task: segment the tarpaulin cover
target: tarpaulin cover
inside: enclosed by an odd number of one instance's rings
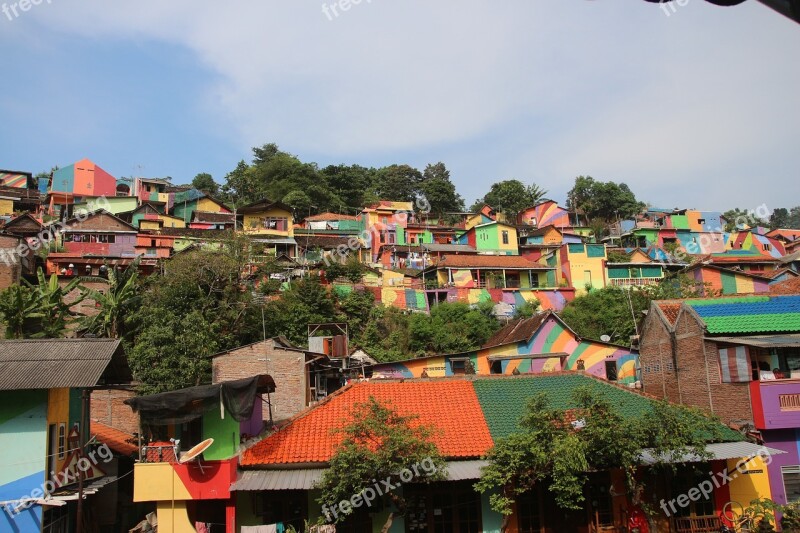
[[[149,425],[165,426],[171,424],[181,424],[199,418],[206,412],[219,407],[220,401],[235,420],[241,422],[249,420],[253,412],[254,402],[261,376],[210,385],[199,386],[168,392],[128,399],[124,402],[140,415],[142,422]],[[274,382],[269,378],[272,383],[271,390],[274,390]]]

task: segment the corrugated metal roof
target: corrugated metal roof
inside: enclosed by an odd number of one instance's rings
[[[309,468],[307,469],[254,470],[240,471],[237,480],[231,487],[231,491],[308,490],[313,488],[321,481],[326,468]],[[453,461],[447,462],[447,480],[452,481],[471,480],[480,478],[482,468],[489,464],[487,460],[469,460],[467,461]]]
[[[767,455],[771,456],[785,454],[786,452],[776,449],[744,441],[714,443],[706,445],[706,449],[711,455],[711,460],[722,460],[755,457],[757,455]],[[701,461],[699,457],[693,454],[685,454],[677,459],[675,462],[696,462]],[[655,464],[656,460],[650,451],[646,450],[642,453],[642,459],[645,464]]]
[[[0,341],[0,390],[48,389],[53,388],[88,387],[98,385],[104,378],[118,382],[130,381],[130,371],[121,353],[117,353],[121,342],[115,339],[44,339],[42,340],[12,340]]]
[[[294,469],[290,470],[253,470],[240,472],[238,479],[231,487],[231,491],[256,491],[279,490],[307,490],[312,488],[321,481],[325,469]]]
[[[706,340],[710,340],[719,343],[726,343],[751,346],[765,348],[792,347],[800,347],[800,334],[788,334],[786,335],[767,335],[740,337],[705,337]]]

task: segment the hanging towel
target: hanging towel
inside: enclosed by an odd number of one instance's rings
[[[249,526],[242,526],[241,533],[278,533],[277,524],[270,524],[272,525]]]

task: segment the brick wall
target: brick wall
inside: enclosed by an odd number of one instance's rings
[[[212,366],[212,382],[216,383],[249,377],[266,373],[272,376],[276,384],[276,392],[270,395],[273,419],[276,422],[288,419],[302,410],[307,406],[309,391],[308,365],[305,364],[305,355],[302,351],[288,350],[273,340],[264,341],[236,349],[214,358]],[[265,421],[269,420],[269,409],[264,404],[263,417]]]
[[[673,346],[671,333],[667,325],[658,313],[654,306],[650,311],[644,323],[640,344],[640,363],[642,371],[642,378],[643,390],[648,393],[677,403],[681,403],[680,390],[675,369],[675,359],[673,353]]]
[[[643,375],[643,387],[646,392],[688,405],[695,406],[719,416],[725,422],[753,419],[748,383],[722,383],[717,344],[704,339],[706,329],[698,317],[686,309],[681,312],[674,326],[677,366],[677,372],[670,368],[669,363],[663,364],[671,350],[669,343],[669,331],[652,308],[646,322],[640,353]],[[661,328],[655,321],[661,322]]]
[[[16,250],[19,245],[22,241],[19,238],[6,235],[0,235],[0,290],[7,288],[15,284],[20,283],[21,275],[21,262]]]
[[[96,390],[91,392],[90,409],[90,418],[93,420],[127,433],[131,434],[140,432],[139,416],[133,412],[130,406],[124,404],[123,401],[136,395],[134,391],[122,390]]]

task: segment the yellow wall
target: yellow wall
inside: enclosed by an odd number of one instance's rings
[[[139,229],[144,230],[156,230],[160,229],[161,225],[158,221],[152,220],[142,219],[139,223]]]
[[[134,502],[142,502],[184,500],[191,500],[192,497],[170,463],[136,463],[134,467]]]
[[[212,199],[207,197],[203,197],[198,200],[196,210],[200,211],[213,212],[223,212],[224,208],[218,203]]]
[[[505,226],[498,224],[497,229],[498,249],[510,252],[514,255],[518,255],[518,234],[516,228],[509,226]],[[503,244],[502,237],[502,231],[508,231],[508,244]]]
[[[56,389],[50,389],[48,393],[48,403],[47,418],[48,426],[54,423],[56,434],[55,438],[57,443],[57,437],[58,425],[63,423],[65,426],[65,450],[68,446],[68,437],[70,429],[69,424],[70,389],[66,388],[58,388]],[[57,454],[54,458],[55,471],[60,472],[63,467],[66,460],[66,452],[64,459],[59,460]]]
[[[159,215],[159,219],[163,221],[163,227],[168,228],[172,227],[177,228],[186,228],[186,223],[182,218],[165,215]]]
[[[590,272],[591,278],[591,287],[595,289],[600,289],[605,287],[605,258],[597,257],[589,257],[585,251],[582,253],[569,253],[568,257],[572,282],[577,297],[586,294],[586,271]],[[563,247],[561,253],[567,253],[569,248]]]
[[[9,199],[0,199],[0,215],[11,215],[14,213],[13,206],[13,200]]]
[[[736,476],[729,484],[730,496],[730,500],[737,501],[746,507],[752,500],[760,498],[771,498],[771,493],[767,468],[763,461],[760,457],[756,456],[745,465],[739,468],[743,472],[749,472],[745,474],[737,471],[737,466],[741,460],[737,459],[728,460],[727,464],[729,475],[737,474]]]
[[[187,508],[187,503],[184,501],[162,501],[157,503],[157,511],[158,527],[159,533],[196,533],[196,530],[190,521]]]
[[[246,214],[243,219],[244,229],[245,233],[279,235],[283,235],[290,237],[294,237],[293,219],[292,214],[288,211],[276,208],[265,210],[265,211],[253,214]],[[287,231],[280,231],[263,228],[262,220],[268,217],[283,218],[287,218]]]
[[[389,270],[384,270],[382,273],[383,282],[383,286],[404,286],[404,274],[400,273]]]

